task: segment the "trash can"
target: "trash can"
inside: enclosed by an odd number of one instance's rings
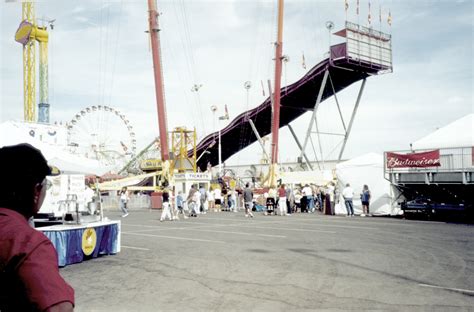
[[[155,192],[151,193],[151,209],[161,209],[163,201],[162,192]]]

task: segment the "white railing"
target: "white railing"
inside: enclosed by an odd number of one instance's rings
[[[149,195],[137,195],[133,194],[135,195],[130,195],[130,198],[127,204],[127,208],[132,210],[143,209],[149,209],[151,206],[151,199]],[[119,200],[120,196],[116,195],[109,195],[107,196],[102,196],[102,206],[104,210],[120,210],[119,204]]]

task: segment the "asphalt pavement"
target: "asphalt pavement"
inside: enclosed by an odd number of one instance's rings
[[[121,252],[115,255],[106,256],[61,268],[60,272],[76,291],[76,311],[348,311],[474,311],[474,229],[472,225],[375,217],[357,217],[351,218],[313,214],[294,214],[290,216],[267,216],[257,213],[254,218],[245,218],[243,212],[213,212],[184,220],[159,222],[160,210],[138,210],[121,219],[119,211],[107,212],[107,218],[122,220]]]

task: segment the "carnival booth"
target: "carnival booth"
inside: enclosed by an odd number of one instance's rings
[[[44,126],[38,124],[14,122],[0,123],[0,147],[24,143],[28,143],[40,150],[50,165],[55,166],[61,171],[60,175],[47,177],[51,186],[47,191],[43,204],[39,211],[41,218],[35,219],[35,225],[47,225],[37,229],[45,234],[51,241],[57,252],[59,265],[63,266],[79,262],[91,258],[95,258],[101,255],[120,253],[120,221],[112,221],[104,217],[100,205],[92,190],[85,185],[85,174],[101,175],[110,169],[100,165],[96,161],[72,154],[64,150],[61,144],[63,140],[61,128],[50,125]]]
[[[211,173],[205,172],[204,173],[200,172],[188,172],[184,173],[178,173],[174,175],[175,183],[175,197],[181,191],[185,199],[192,186],[194,185],[198,188],[203,187],[207,190],[209,190],[211,183]],[[175,203],[176,205],[176,200]],[[207,205],[207,200],[206,203]]]
[[[176,189],[175,191],[177,195],[180,190],[183,194],[187,195],[192,186],[196,185],[198,189],[202,186],[208,191],[210,186],[211,180],[211,174],[206,172],[203,173],[199,172],[196,173],[192,172],[187,172],[185,173],[178,173],[174,175]]]
[[[105,220],[88,223],[78,224],[67,224],[42,227],[38,229],[46,235],[52,242],[57,252],[59,267],[81,262],[87,259],[96,258],[100,255],[110,255],[120,252],[121,243],[120,236],[120,221]]]

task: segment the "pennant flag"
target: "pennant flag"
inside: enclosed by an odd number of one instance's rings
[[[381,6],[379,6],[379,20],[381,24],[382,22],[382,13]]]
[[[305,70],[306,68],[306,66],[304,52],[302,55],[302,66]]]
[[[225,114],[223,116],[219,117],[219,120],[227,120],[229,119],[228,108],[227,110],[227,106],[225,103]]]
[[[356,14],[359,15],[359,0],[357,0]]]
[[[368,5],[369,5],[368,20],[369,25],[371,25],[371,5],[369,1]]]
[[[391,11],[389,10],[387,21],[387,22],[391,27],[392,23],[392,20]]]
[[[349,1],[345,0],[345,11],[347,12],[349,5],[348,6],[348,2]]]
[[[129,151],[128,150],[128,148],[121,140],[120,143],[122,147],[122,148],[124,151],[125,152]]]

